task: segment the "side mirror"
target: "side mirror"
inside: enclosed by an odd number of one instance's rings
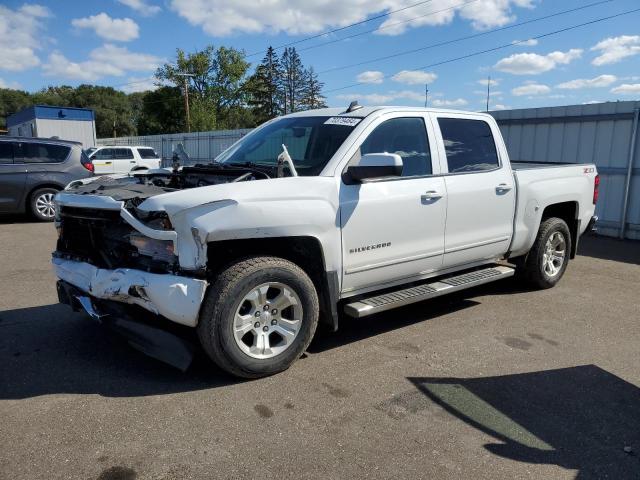
[[[367,154],[362,156],[358,164],[348,167],[347,171],[347,175],[354,183],[360,183],[368,179],[393,176],[401,176],[403,168],[402,158],[398,154],[384,153]]]

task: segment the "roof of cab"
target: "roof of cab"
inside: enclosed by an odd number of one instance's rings
[[[362,106],[362,107],[347,113],[347,107],[315,109],[292,113],[284,116],[289,117],[326,116],[331,116],[352,117],[363,118],[375,112],[386,113],[384,112],[401,111],[439,113],[471,113],[475,115],[489,115],[484,112],[475,112],[459,110],[418,107],[398,106]]]

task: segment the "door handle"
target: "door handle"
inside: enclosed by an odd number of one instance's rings
[[[421,195],[421,200],[424,201],[435,200],[440,198],[444,195],[435,190],[430,190]]]
[[[131,160],[130,163],[136,163],[136,161],[135,160]]]
[[[496,192],[498,193],[502,193],[510,191],[513,188],[505,183],[502,183],[495,187]]]

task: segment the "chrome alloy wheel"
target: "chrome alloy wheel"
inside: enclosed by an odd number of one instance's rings
[[[566,241],[563,233],[556,231],[549,238],[546,243],[542,261],[542,266],[545,273],[550,277],[555,277],[561,270],[565,261],[566,255]]]
[[[300,330],[302,323],[303,313],[302,304],[299,297],[291,287],[279,282],[268,282],[260,285],[250,290],[241,301],[234,316],[233,331],[235,341],[242,351],[250,357],[258,359],[268,359],[279,355],[292,345]]]
[[[53,193],[43,193],[37,197],[35,203],[35,207],[40,214],[41,215],[46,218],[53,218],[55,215],[55,206],[53,201],[55,194]]]

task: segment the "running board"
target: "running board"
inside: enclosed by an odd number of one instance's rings
[[[512,276],[516,271],[512,268],[500,265],[442,278],[428,284],[424,284],[400,290],[394,291],[363,299],[345,305],[344,310],[347,315],[358,318],[381,312],[402,306],[462,290]]]

